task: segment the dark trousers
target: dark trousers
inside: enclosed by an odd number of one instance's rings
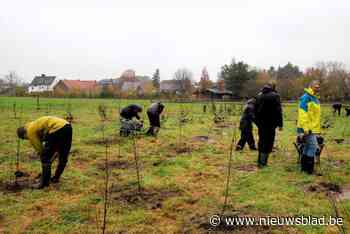
[[[350,109],[346,109],[346,116],[350,116]]]
[[[339,113],[338,114],[340,117],[341,113],[341,108],[334,108],[334,110],[333,114]]]
[[[273,147],[275,139],[275,127],[265,126],[259,126],[258,129],[259,140],[258,145],[258,149],[260,153],[269,154],[272,152]]]
[[[58,163],[55,176],[59,177],[62,173],[63,172],[68,160],[68,156],[71,148],[72,140],[72,128],[70,124],[67,124],[62,128],[53,133],[48,135],[45,140],[45,143],[43,152],[41,155],[41,161],[43,165],[51,165],[53,158],[54,155],[57,151],[58,155]]]
[[[149,112],[147,112],[147,113],[149,120],[150,124],[150,128],[148,129],[147,134],[151,134],[153,135],[155,134],[154,130],[156,129],[154,128],[160,128],[160,115],[158,114],[153,113]]]
[[[314,157],[310,157],[306,155],[302,155],[301,160],[301,170],[308,173],[308,174],[312,174],[314,170]]]
[[[241,129],[241,136],[239,141],[237,145],[238,148],[243,149],[247,142],[250,148],[251,149],[255,149],[255,142],[253,134],[253,129],[249,128],[247,129]]]

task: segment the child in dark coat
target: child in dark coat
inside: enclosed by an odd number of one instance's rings
[[[245,105],[243,113],[240,120],[240,126],[239,126],[241,133],[241,137],[236,147],[236,150],[243,150],[244,147],[247,142],[251,150],[257,150],[256,145],[255,147],[255,142],[253,134],[253,124],[255,117],[254,118],[255,106],[255,102],[256,102],[255,98],[252,98],[248,100],[246,105]]]

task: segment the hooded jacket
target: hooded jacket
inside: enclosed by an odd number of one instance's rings
[[[258,95],[256,100],[255,109],[255,115],[256,123],[259,128],[262,127],[270,128],[283,127],[283,120],[281,103],[279,94],[271,87],[267,84]]]
[[[310,131],[317,134],[320,133],[320,126],[321,110],[319,98],[314,92],[311,88],[307,88],[303,91],[305,92],[301,97],[299,101],[298,117],[297,128],[297,132],[300,133],[309,133]]]
[[[252,124],[255,120],[254,112],[255,108],[255,99],[250,99],[246,102],[248,103],[245,105],[243,113],[240,120],[240,130],[251,130],[253,126],[252,125]]]
[[[158,102],[156,103],[152,103],[148,109],[147,108],[147,113],[153,114],[156,115],[160,115],[162,112],[164,108],[164,105],[162,103]]]
[[[51,116],[45,116],[40,118],[25,125],[25,128],[27,132],[27,137],[29,141],[36,151],[40,154],[42,153],[43,149],[43,144],[42,142],[46,139],[48,134],[51,134],[57,131],[62,128],[66,125],[69,124],[66,120],[59,118]]]
[[[130,120],[134,117],[139,120],[140,118],[138,114],[140,112],[142,112],[142,107],[138,105],[134,104],[131,104],[125,107],[121,110],[120,116],[126,119]]]

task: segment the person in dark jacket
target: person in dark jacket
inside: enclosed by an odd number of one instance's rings
[[[241,137],[236,147],[236,150],[242,150],[247,142],[251,150],[256,150],[255,142],[253,134],[253,122],[255,121],[254,112],[256,100],[255,98],[252,98],[248,100],[246,106],[245,104],[244,110],[242,116],[240,120],[240,126],[239,126],[241,133]]]
[[[342,115],[341,114],[342,104],[340,103],[335,103],[332,105],[333,111],[334,116],[338,111],[338,116]]]
[[[120,136],[122,136],[126,137],[137,132],[141,132],[143,125],[143,121],[138,114],[142,112],[142,108],[138,105],[134,104],[130,104],[122,109],[120,113],[120,120],[121,124],[120,131]],[[133,118],[135,118],[140,121],[137,121],[133,120]]]
[[[120,115],[123,118],[127,120],[131,120],[135,117],[138,120],[140,120],[140,118],[138,114],[142,112],[142,107],[138,105],[134,104],[130,104],[122,109]]]
[[[149,135],[155,135],[158,133],[160,126],[160,115],[162,112],[164,108],[164,105],[160,102],[155,102],[157,103],[152,103],[150,107],[148,108],[147,113],[149,120],[150,124],[150,128],[148,130],[146,134]]]
[[[258,129],[259,140],[258,145],[259,154],[258,159],[258,166],[263,167],[267,165],[269,155],[272,151],[274,143],[275,137],[275,131],[278,126],[280,131],[281,131],[283,127],[283,120],[281,103],[279,95],[275,89],[275,84],[270,83],[265,85],[257,97],[255,108],[255,116],[256,122]]]

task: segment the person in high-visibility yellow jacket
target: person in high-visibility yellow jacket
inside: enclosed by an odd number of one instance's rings
[[[31,144],[39,155],[42,163],[42,172],[40,182],[33,187],[40,189],[50,185],[50,181],[58,184],[61,174],[62,174],[67,163],[72,141],[72,128],[70,123],[63,119],[51,116],[45,116],[28,123],[24,126],[17,129],[17,134],[20,139],[28,139]],[[55,153],[58,153],[58,158],[59,162],[56,169],[55,175],[51,178],[51,166]]]
[[[320,85],[318,81],[313,81],[308,88],[304,89],[305,93],[300,98],[298,114],[297,128],[298,138],[302,139],[303,145],[303,150],[301,158],[301,170],[306,172],[312,175],[314,168],[314,160],[318,147],[317,136],[321,131],[320,123],[321,113],[320,101],[319,100]]]

